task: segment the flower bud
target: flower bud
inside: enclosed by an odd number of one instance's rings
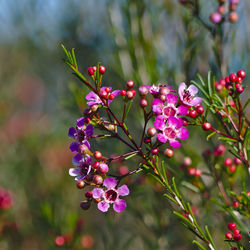
[[[150,137],[154,137],[157,133],[157,130],[153,127],[147,129],[147,133]]]
[[[76,184],[77,188],[82,189],[86,186],[86,183],[82,180],[78,181]]]
[[[238,20],[238,14],[235,12],[231,12],[228,17],[230,22],[233,23],[237,22]]]
[[[91,202],[90,200],[84,200],[86,201],[82,201],[80,204],[80,207],[84,210],[88,210],[90,208]]]
[[[103,179],[102,176],[98,175],[94,175],[93,180],[93,182],[97,185],[101,185],[103,183]]]
[[[146,96],[148,93],[148,88],[144,86],[140,86],[138,90],[140,95],[142,96]]]
[[[99,72],[102,76],[104,74],[106,70],[104,66],[99,66]]]
[[[220,23],[222,19],[222,18],[221,14],[217,12],[213,12],[210,16],[211,23],[212,22],[216,24]]]
[[[166,150],[165,148],[164,154],[166,157],[171,158],[173,157],[174,153],[174,151],[172,149],[168,148]]]
[[[132,80],[128,80],[126,84],[126,86],[129,90],[130,89],[134,87],[134,82]]]
[[[143,108],[145,108],[147,105],[148,104],[146,99],[141,99],[140,102],[140,106]]]
[[[99,167],[98,168],[98,172],[101,174],[106,174],[109,170],[109,168],[107,164],[105,163],[100,163]]]

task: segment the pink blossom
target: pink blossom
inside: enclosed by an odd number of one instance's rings
[[[107,188],[105,191],[101,188],[94,188],[92,191],[93,197],[94,199],[98,199],[102,198],[102,199],[101,203],[100,201],[97,206],[99,210],[103,212],[107,212],[110,206],[110,204],[113,204],[113,208],[115,212],[119,213],[126,208],[126,201],[119,198],[119,196],[125,196],[129,194],[129,190],[127,186],[128,185],[123,185],[120,187],[116,188],[116,187],[118,183],[116,179],[114,178],[106,178],[103,183],[103,185]]]

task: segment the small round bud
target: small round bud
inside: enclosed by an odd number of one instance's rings
[[[238,83],[235,85],[236,90],[239,94],[243,92],[244,90],[243,86]]]
[[[235,234],[234,236],[233,234],[233,239],[238,242],[239,241],[240,241],[242,236],[240,235],[242,234]]]
[[[239,234],[240,234],[240,230],[238,229],[234,229],[233,232],[234,235]]]
[[[237,78],[235,74],[234,75],[233,73],[229,75],[229,78],[231,83],[235,82]]]
[[[104,66],[99,66],[99,72],[102,76],[104,74],[106,70]]]
[[[130,90],[128,91],[127,91],[126,95],[128,99],[132,99],[134,96],[133,92]]]
[[[105,90],[108,94],[109,93],[111,92],[111,88],[110,87],[106,87]]]
[[[95,71],[94,71],[93,67],[89,67],[88,70],[88,74],[89,76],[93,76]]]
[[[96,66],[93,66],[94,73],[95,71],[96,73],[96,68],[97,70]]]
[[[223,78],[221,78],[219,82],[219,84],[223,86],[224,88],[226,84],[226,80]]]
[[[243,70],[239,70],[237,73],[237,76],[243,79],[245,78],[246,74],[247,73]]]
[[[231,12],[228,17],[230,22],[233,23],[237,22],[238,20],[238,14],[235,12]]]
[[[86,186],[86,183],[82,180],[78,181],[76,184],[77,188],[82,189]]]
[[[99,165],[101,164],[99,163],[101,162],[97,161],[93,163],[92,166],[93,169],[98,169]]]
[[[108,125],[108,130],[110,131],[114,131],[115,129],[115,125],[111,124]]]
[[[226,152],[226,148],[223,144],[219,144],[214,151],[215,156],[221,156]]]
[[[109,94],[109,95],[108,99],[111,100],[112,100],[116,97],[112,94]]]
[[[121,90],[120,93],[121,96],[125,96],[126,94],[126,90]]]
[[[159,149],[157,148],[155,148],[151,150],[151,152],[153,155],[157,155],[159,153]]]
[[[85,193],[85,197],[88,198],[92,198],[93,195],[92,192],[89,191]]]
[[[215,91],[221,92],[223,88],[224,87],[220,84],[218,84],[219,85],[216,85],[215,89],[217,90]]]
[[[189,170],[188,168],[188,173],[190,176],[194,176],[196,173],[196,169],[194,168],[190,168]]]
[[[138,90],[140,95],[142,96],[146,96],[148,93],[148,88],[144,86],[140,86]]]
[[[148,104],[146,99],[141,99],[140,102],[140,106],[143,108],[145,108],[147,105]]]
[[[151,142],[151,138],[149,137],[145,137],[144,139],[144,143],[146,143],[146,144]]]
[[[109,168],[107,164],[105,163],[100,163],[99,167],[98,168],[98,172],[101,174],[106,174],[109,170]]]
[[[135,84],[134,83],[132,80],[128,80],[126,83],[126,87],[129,89],[133,88]]]
[[[103,183],[103,179],[102,176],[98,175],[94,175],[93,180],[93,182],[97,185],[101,185]]]
[[[217,11],[219,14],[224,15],[226,11],[224,6],[223,5],[219,5],[221,6],[218,6]]]
[[[233,237],[231,233],[229,232],[228,231],[225,235],[225,236],[227,239],[231,239]]]
[[[65,240],[63,236],[57,236],[54,241],[55,243],[55,245],[59,246],[63,246],[65,244]]]
[[[147,129],[147,134],[151,137],[155,136],[157,134],[157,130],[153,127]]]
[[[226,78],[225,76],[225,79],[226,83],[230,83],[230,80],[228,75]]]
[[[217,12],[213,12],[210,16],[211,23],[212,22],[216,24],[220,23],[222,19],[222,18],[221,14]]]
[[[233,250],[238,250],[238,248],[234,246],[230,249]]]
[[[224,165],[228,167],[232,165],[232,159],[230,158],[226,158],[224,161]]]
[[[91,111],[96,112],[98,110],[98,106],[99,105],[95,104],[91,106]]]
[[[92,249],[94,244],[94,240],[93,240],[92,236],[88,235],[85,235],[81,237],[81,242],[80,240],[82,248],[87,249]]]
[[[237,228],[235,227],[237,227],[235,223],[231,222],[229,224],[228,222],[227,228],[232,231],[235,229]]]
[[[174,151],[172,149],[168,148],[166,150],[165,148],[164,155],[167,157],[172,158],[174,154]]]
[[[236,167],[237,166],[233,165],[229,167],[229,172],[234,173],[236,171]]]
[[[212,125],[208,122],[206,122],[202,124],[203,131],[204,129],[206,131],[211,129],[212,127]]]
[[[188,126],[188,124],[189,124],[187,119],[186,118],[182,118],[183,122],[183,126]]]
[[[121,166],[119,169],[119,173],[120,175],[124,175],[128,173],[129,171],[128,167],[126,166]]]
[[[196,177],[200,177],[202,173],[203,172],[199,169],[196,169],[195,171],[195,175]]]
[[[238,201],[234,201],[232,204],[232,205],[234,208],[238,208],[240,205]],[[237,229],[236,228],[236,230],[237,230]],[[235,234],[235,233],[234,232],[234,234]]]
[[[133,96],[135,96],[136,92],[134,89],[129,90],[133,93]]]
[[[100,92],[100,96],[105,99],[108,97],[108,93],[104,90],[101,90]]]
[[[194,110],[189,110],[188,112],[188,116],[192,118],[196,118],[197,114],[198,113]]]
[[[242,161],[238,158],[235,157],[234,159],[234,163],[237,165],[241,165],[242,163]]]
[[[90,208],[91,202],[92,201],[86,200],[84,202],[83,200],[80,204],[80,207],[84,210],[88,210]]]
[[[170,93],[170,89],[167,87],[161,87],[160,92],[161,95],[165,95],[165,96],[169,94]]]
[[[165,102],[167,98],[166,99],[166,95],[160,95],[160,100],[163,102]]]
[[[102,153],[99,151],[95,151],[94,154],[94,158],[98,160],[100,160],[102,157]]]
[[[200,105],[199,104],[196,108],[196,112],[199,114],[203,114],[204,112],[204,107]]]
[[[192,163],[192,159],[189,157],[185,157],[183,161],[183,164],[186,166],[190,166]]]
[[[236,80],[236,82],[240,84],[241,82],[242,84],[243,80],[241,77],[237,77]]]

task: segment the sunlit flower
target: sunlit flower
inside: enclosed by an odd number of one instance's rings
[[[110,206],[110,204],[113,204],[113,208],[115,212],[119,213],[126,208],[126,201],[119,198],[119,196],[125,196],[129,194],[129,190],[127,186],[128,185],[123,185],[120,187],[116,188],[116,187],[118,183],[116,179],[112,178],[106,178],[103,183],[103,185],[107,188],[105,191],[101,188],[97,188],[93,189],[92,193],[94,199],[98,199],[102,198],[102,201],[99,202],[97,206],[99,210],[103,212],[107,212]]]

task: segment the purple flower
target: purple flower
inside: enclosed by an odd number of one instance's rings
[[[178,89],[180,100],[181,100],[183,104],[190,106],[195,106],[201,103],[203,98],[197,97],[194,96],[198,93],[198,89],[193,85],[191,85],[187,88],[186,84],[184,82],[179,85],[179,89]]]
[[[154,124],[158,129],[162,131],[162,133],[157,133],[157,138],[160,142],[165,143],[169,140],[169,145],[173,147],[174,148],[178,148],[182,145],[181,144],[177,139],[185,140],[188,138],[189,134],[188,130],[186,128],[182,127],[183,123],[182,119],[173,117],[174,116],[169,117],[166,125],[165,122],[164,117],[160,116],[156,120]]]
[[[158,115],[162,115],[166,118],[170,117],[170,116],[185,115],[187,114],[187,107],[183,105],[180,105],[178,108],[175,106],[177,102],[178,98],[177,96],[172,94],[167,94],[166,97],[167,104],[165,106],[163,103],[160,99],[155,99],[152,104],[152,109],[154,113]]]
[[[95,188],[92,190],[93,198],[96,199],[102,198],[102,199],[101,203],[100,201],[97,206],[99,210],[103,212],[107,212],[110,206],[110,204],[113,204],[113,208],[115,212],[119,213],[126,208],[126,201],[119,198],[119,196],[125,196],[129,194],[129,190],[127,186],[128,185],[123,185],[120,187],[116,188],[116,187],[118,183],[116,179],[112,178],[106,178],[103,183],[103,185],[107,188],[105,191],[101,188]]]
[[[90,106],[97,104],[97,105],[99,104],[103,104],[101,105],[105,104],[103,102],[97,94],[92,91],[90,93],[86,95],[86,99],[88,102],[86,103]],[[110,93],[113,95],[114,95],[114,97],[118,96],[120,94],[120,90],[116,90]],[[102,86],[101,91],[106,89],[107,88],[113,89],[111,88],[113,87],[103,87]],[[114,100],[107,100],[108,104],[109,104]]]

